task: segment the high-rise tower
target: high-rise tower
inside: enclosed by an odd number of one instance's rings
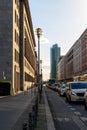
[[[50,71],[50,78],[52,78],[56,79],[57,69],[57,65],[59,61],[60,55],[60,46],[59,48],[57,44],[54,44],[50,50],[50,66],[51,70]]]

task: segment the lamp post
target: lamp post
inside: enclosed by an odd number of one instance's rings
[[[41,87],[41,94],[42,92],[42,60],[40,60],[41,71],[40,73],[41,79],[40,77]]]
[[[41,90],[40,85],[40,37],[42,34],[42,29],[41,28],[37,28],[36,31],[37,36],[38,40],[38,89],[39,95]]]

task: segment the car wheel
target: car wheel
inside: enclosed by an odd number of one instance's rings
[[[62,96],[61,92],[59,95]]]
[[[84,105],[86,111],[87,109],[87,103],[84,99]]]
[[[66,95],[66,100],[68,103],[68,97]]]
[[[66,101],[69,102],[71,102],[69,100],[69,96],[66,96]]]
[[[69,95],[69,99],[68,97],[69,102],[71,102],[71,97]]]

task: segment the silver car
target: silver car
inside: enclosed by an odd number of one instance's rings
[[[69,102],[72,101],[84,101],[84,94],[87,89],[87,82],[69,82],[67,86],[66,95],[67,102],[68,100]]]

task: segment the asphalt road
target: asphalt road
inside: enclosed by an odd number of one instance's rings
[[[34,96],[34,92],[31,91],[31,89],[28,93],[27,91],[26,94],[23,94],[23,93],[13,96],[3,97],[2,99],[0,96],[0,130],[11,130],[12,128],[15,124],[18,119],[25,110],[33,98]]]
[[[48,88],[46,88],[46,92],[47,98],[49,103],[53,118],[56,130],[87,130],[87,112],[84,108],[84,107],[83,103],[79,102],[80,103],[68,103],[65,98],[66,97],[60,97],[58,93]]]

